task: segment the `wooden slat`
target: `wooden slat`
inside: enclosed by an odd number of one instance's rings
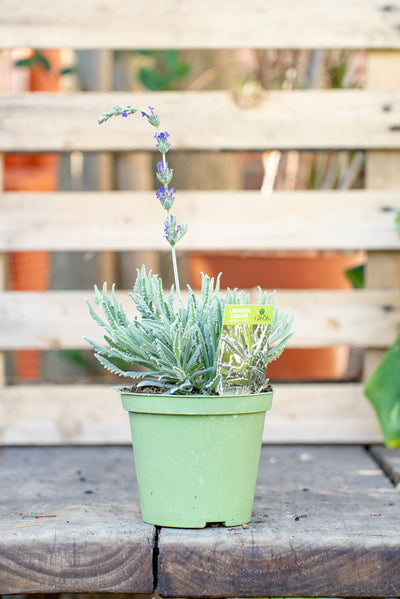
[[[277,296],[277,304],[281,310],[288,309],[295,315],[294,329],[295,333],[290,342],[290,347],[319,347],[350,344],[354,346],[384,348],[394,343],[400,312],[400,298],[398,292],[393,290],[325,291],[305,290],[303,291],[278,291]],[[0,292],[0,349],[33,349],[89,348],[82,338],[83,335],[101,341],[101,328],[90,318],[84,298],[92,299],[93,291],[12,292]],[[133,301],[128,297],[127,292],[119,292],[118,297],[123,303],[128,316],[132,317],[135,312]],[[256,301],[258,291],[254,290],[250,299]]]
[[[16,3],[9,0],[1,0],[0,47],[6,48],[25,45],[34,47],[121,48],[233,48],[239,47],[304,48],[399,48],[398,23],[398,8],[396,4],[380,3],[370,0],[323,2],[317,0],[295,3],[290,0],[248,0],[244,2],[203,0],[199,3],[194,0],[149,0],[144,4],[138,0],[109,0],[106,4],[100,0],[87,0],[83,3],[73,0],[67,3],[36,0],[34,5],[26,0]]]
[[[189,233],[180,244],[182,250],[252,250],[357,249],[400,249],[400,240],[394,227],[394,216],[400,209],[400,194],[396,191],[355,191],[315,191],[275,192],[270,195],[252,191],[178,192],[173,211],[179,221],[189,223]],[[0,196],[0,251],[43,250],[142,250],[151,249],[166,250],[167,246],[162,234],[164,214],[153,192],[75,193],[47,194],[31,193],[7,193]]]
[[[379,597],[398,596],[400,585],[400,553],[398,549],[398,531],[400,527],[400,497],[369,455],[361,447],[263,447],[252,519],[247,528],[207,528],[201,531],[162,528],[159,535],[158,590],[161,597],[198,597],[202,596],[225,597]]]
[[[130,443],[129,419],[122,408],[118,394],[107,385],[18,385],[6,387],[0,390],[0,443],[5,445],[112,444]],[[276,385],[273,408],[267,415],[264,433],[264,442],[269,443],[380,443],[381,435],[373,409],[363,394],[362,385],[356,383]],[[65,418],[67,405],[69,418]]]
[[[114,53],[109,50],[99,50],[95,51],[77,52],[76,56],[78,81],[84,81],[84,87],[86,91],[109,91],[113,89]],[[87,189],[99,191],[111,191],[114,187],[114,156],[110,153],[95,153],[82,157],[82,179],[83,189]],[[115,253],[106,248],[98,257],[97,272],[99,278],[106,280],[115,279],[117,270],[117,259]]]
[[[366,160],[366,169],[365,186],[371,188],[389,189],[400,190],[400,151],[372,151],[367,153]],[[391,51],[379,52],[375,51],[368,54],[367,61],[367,86],[374,90],[398,89],[398,84],[400,76],[400,56],[398,52]],[[365,270],[365,286],[371,288],[400,288],[400,253],[376,252],[369,255]],[[364,377],[366,381],[377,367],[383,358],[383,352],[372,349],[366,353],[364,364]]]
[[[170,132],[173,149],[215,150],[318,149],[396,149],[400,147],[400,91],[328,90],[295,90],[291,91],[262,91],[249,105],[238,96],[227,91],[191,92],[116,93],[52,94],[39,93],[22,95],[4,94],[0,96],[0,151],[121,151],[154,149],[154,141],[151,129],[145,119],[135,115],[136,123],[120,118],[99,126],[96,121],[99,115],[114,104],[134,104],[142,107],[153,105],[162,116],[162,127]]]
[[[153,593],[153,547],[155,539],[155,527],[142,523],[131,448],[87,448],[3,448],[0,454],[0,525],[1,529],[0,574],[0,589],[3,594],[26,593],[95,592]]]
[[[7,263],[7,258],[5,253],[0,249],[0,291],[4,291],[6,283]],[[5,384],[6,379],[5,374],[5,358],[4,354],[0,349],[0,387]],[[0,195],[4,188],[4,157],[2,153],[0,153]],[[1,67],[1,52],[0,54],[0,69]],[[1,198],[0,203],[1,205]]]
[[[1,556],[0,587],[4,594],[82,592],[152,593],[153,579],[162,597],[201,597],[202,593],[219,597],[295,596],[296,592],[305,596],[376,597],[398,596],[400,570],[398,540],[400,498],[370,456],[361,447],[302,446],[266,447],[262,450],[252,519],[247,527],[217,528],[209,527],[203,530],[161,529],[157,540],[154,527],[141,523],[131,447],[8,448],[1,451],[0,481],[2,546]]]

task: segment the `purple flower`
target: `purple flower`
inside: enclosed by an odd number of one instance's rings
[[[166,132],[159,132],[154,135],[154,136],[158,141],[162,140],[166,140],[169,136],[170,137],[169,133],[165,131]]]
[[[168,168],[168,163],[166,162],[161,161],[157,163],[157,170],[156,174],[157,178],[164,186],[168,186],[171,181],[173,177],[173,170]]]
[[[174,234],[176,226],[176,219],[172,214],[168,213],[166,220],[164,222],[165,227],[164,230],[165,236],[170,243],[174,240]]]
[[[170,191],[167,187],[162,187],[156,190],[156,197],[159,199],[161,204],[165,210],[169,211],[171,208],[174,202],[175,198],[175,189],[173,188],[172,187]]]
[[[125,111],[124,111],[121,113],[122,117],[128,117],[128,113]]]
[[[168,215],[164,223],[165,226],[164,231],[164,235],[167,240],[172,247],[185,235],[187,228],[186,224],[182,226],[177,224],[176,218],[172,214],[168,213]]]
[[[143,110],[141,110],[141,114],[142,116],[147,118],[149,123],[157,128],[160,124],[160,119],[158,115],[154,112],[154,108],[150,106],[148,106],[148,108],[150,112],[147,112]]]
[[[158,150],[161,154],[165,154],[169,149],[171,145],[168,140],[169,136],[169,133],[165,131],[166,132],[157,132],[154,136],[154,137],[157,141],[156,146]]]
[[[161,200],[165,197],[165,195],[168,191],[168,189],[164,187],[160,187],[162,188],[157,189],[156,193],[156,197]]]

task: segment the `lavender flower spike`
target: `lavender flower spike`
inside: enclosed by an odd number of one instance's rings
[[[98,120],[99,124],[103,123],[115,116],[121,116],[125,118],[139,111],[156,130],[154,137],[156,141],[156,147],[163,159],[157,163],[156,176],[162,186],[156,192],[156,196],[163,208],[167,212],[167,216],[164,222],[164,236],[167,240],[171,248],[176,291],[180,300],[180,294],[179,281],[175,248],[176,243],[187,233],[187,225],[178,225],[175,217],[171,215],[170,211],[173,205],[175,198],[175,189],[169,186],[173,177],[173,170],[169,168],[166,158],[166,153],[170,150],[169,133],[166,131],[160,131],[160,117],[155,112],[154,107],[148,106],[148,110],[142,110],[135,106],[131,105],[124,107],[115,104],[113,108],[103,113]]]
[[[155,137],[157,141],[156,146],[160,153],[164,154],[168,151],[171,146],[171,145],[168,141],[169,133],[167,132],[158,132],[153,136]]]
[[[127,117],[128,115],[136,113],[139,109],[134,106],[127,106],[124,108],[118,105],[114,105],[113,108],[101,114],[100,118],[98,119],[98,123],[101,124],[105,122],[114,116],[120,116]]]
[[[161,161],[157,163],[157,170],[156,174],[157,178],[164,186],[169,186],[167,185],[171,182],[173,175],[173,170],[168,168],[168,162],[163,162]]]
[[[177,242],[184,236],[187,230],[187,225],[177,225],[176,218],[172,214],[168,213],[168,215],[164,223],[165,226],[164,231],[164,235],[171,246],[174,247]]]
[[[160,201],[160,202],[164,209],[168,211],[171,209],[175,199],[175,188],[171,188],[170,190],[166,187],[160,187],[156,192],[156,196]]]

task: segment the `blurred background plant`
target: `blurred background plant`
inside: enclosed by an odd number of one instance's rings
[[[131,51],[143,59],[143,64],[137,68],[137,80],[146,88],[153,91],[167,91],[179,87],[183,80],[189,75],[191,68],[190,63],[181,59],[179,51],[175,50],[158,51],[146,50]]]

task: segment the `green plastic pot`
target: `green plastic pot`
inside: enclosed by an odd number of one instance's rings
[[[211,523],[220,523],[226,526],[239,525],[250,522],[266,411],[271,408],[273,391],[266,393],[243,396],[173,396],[140,394],[121,392],[122,405],[129,413],[142,516],[144,521],[153,525],[188,528],[202,528]]]

